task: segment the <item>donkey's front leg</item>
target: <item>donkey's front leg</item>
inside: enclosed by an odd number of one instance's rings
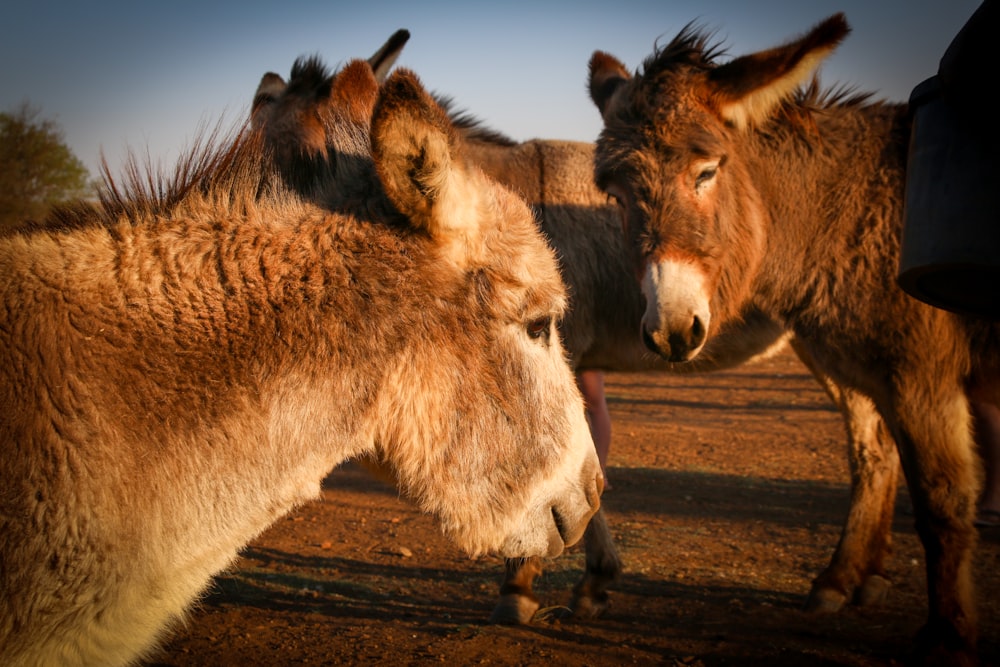
[[[849,601],[862,607],[882,603],[891,584],[884,565],[891,552],[891,530],[898,485],[899,463],[895,443],[871,401],[853,390],[843,389],[835,398],[844,417],[848,435],[848,454],[851,478],[850,508],[837,548],[827,568],[814,579],[806,605],[808,611],[818,613],[838,612]]]
[[[607,588],[619,575],[622,570],[622,564],[602,509],[592,517],[584,536],[586,557],[584,575],[574,588],[570,604],[570,615],[579,618],[597,618],[609,607]],[[490,622],[502,624],[527,624],[531,622],[540,605],[532,589],[533,580],[542,573],[541,559],[537,558],[522,559],[506,559],[505,564],[505,578],[500,590],[500,598],[490,618]]]
[[[850,508],[835,552],[828,566],[814,579],[805,607],[807,611],[815,613],[831,613],[840,611],[849,601],[864,607],[883,601],[891,584],[884,567],[891,551],[891,530],[898,484],[899,466],[895,443],[876,407],[869,398],[834,381],[821,367],[806,344],[794,336],[789,344],[839,409],[844,420],[848,438],[848,456],[851,478]]]
[[[509,558],[505,560],[505,578],[500,589],[500,598],[490,618],[490,623],[513,625],[530,623],[540,605],[532,589],[533,580],[542,573],[541,559],[537,557],[529,558]],[[588,525],[587,534],[591,531]]]
[[[607,587],[618,577],[622,570],[622,564],[611,534],[602,508],[592,518],[585,532],[586,569],[583,578],[574,588],[570,606],[573,616],[580,618],[596,618],[603,614],[609,606]]]

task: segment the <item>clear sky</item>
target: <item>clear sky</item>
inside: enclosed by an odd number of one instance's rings
[[[91,3],[74,0],[6,0],[0,14],[0,111],[11,111],[26,100],[63,129],[65,141],[95,177],[102,150],[116,173],[127,146],[169,168],[205,125],[228,128],[246,116],[261,75],[270,70],[287,77],[296,56],[319,54],[332,67],[354,57],[368,57],[399,27],[412,33],[397,65],[414,69],[429,89],[454,97],[456,105],[516,139],[549,138],[594,141],[600,129],[600,117],[586,93],[587,64],[594,49],[609,51],[634,70],[652,50],[656,39],[668,40],[691,20],[713,29],[733,56],[777,45],[800,34],[833,12],[844,11],[854,31],[820,70],[823,84],[845,83],[887,99],[905,101],[914,85],[936,72],[941,54],[979,4],[979,0],[617,0],[562,2],[503,0],[458,2],[362,0],[243,2],[117,0]]]

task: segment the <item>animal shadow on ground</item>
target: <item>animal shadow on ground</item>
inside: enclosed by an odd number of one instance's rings
[[[850,607],[835,616],[809,616],[801,610],[812,579],[829,559],[847,511],[849,491],[842,419],[813,379],[790,352],[732,371],[695,376],[668,376],[661,373],[608,374],[607,388],[614,429],[609,474],[613,487],[602,500],[624,563],[624,573],[611,587],[611,607],[601,619],[581,621],[561,617],[584,563],[581,545],[548,562],[535,587],[543,607],[530,627],[493,626],[487,623],[500,582],[502,558],[468,558],[447,543],[436,526],[393,489],[354,464],[342,466],[326,477],[320,497],[254,540],[231,570],[217,578],[200,607],[154,659],[154,665],[327,665],[394,664],[593,665],[834,665],[870,667],[901,664],[926,611],[923,562],[905,489],[900,488],[893,528],[892,586],[883,605],[867,608]],[[983,530],[975,564],[980,604],[981,656],[985,665],[1000,665],[1000,530]]]

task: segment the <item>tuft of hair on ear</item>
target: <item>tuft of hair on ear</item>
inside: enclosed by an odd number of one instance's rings
[[[401,212],[419,225],[429,228],[433,226],[434,212],[444,180],[452,168],[452,153],[457,137],[446,114],[425,89],[416,74],[407,69],[401,68],[394,71],[382,86],[372,119],[372,151],[378,173],[390,198]]]
[[[481,251],[481,212],[485,183],[463,157],[461,138],[445,111],[424,88],[415,74],[405,69],[399,69],[390,76],[382,87],[372,120],[371,141],[376,170],[389,200],[408,220],[411,225],[427,232],[443,250],[444,256],[458,266],[467,266]]]
[[[728,122],[741,129],[762,124],[807,81],[811,79],[821,62],[832,53],[851,31],[844,14],[838,13],[821,22],[803,36],[778,47],[737,58],[710,71],[707,78],[711,89],[710,96],[720,115]]]

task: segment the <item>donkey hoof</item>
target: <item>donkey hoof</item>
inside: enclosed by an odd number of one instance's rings
[[[922,667],[976,667],[982,663],[978,658],[975,641],[959,636],[959,631],[944,621],[928,623],[918,632],[907,663]]]
[[[490,618],[490,623],[506,625],[527,625],[531,622],[540,605],[536,599],[521,595],[510,594],[501,596]]]
[[[888,591],[891,586],[890,580],[880,575],[875,574],[867,577],[863,583],[857,590],[855,594],[855,604],[862,607],[878,605],[884,602],[888,594]]]
[[[842,592],[836,589],[827,587],[813,588],[806,602],[805,611],[811,614],[831,614],[839,612],[845,605],[847,601],[847,596]]]
[[[606,595],[601,600],[590,596],[583,596],[581,597],[576,597],[571,601],[572,617],[579,619],[596,619],[603,615],[609,607],[609,601]]]

